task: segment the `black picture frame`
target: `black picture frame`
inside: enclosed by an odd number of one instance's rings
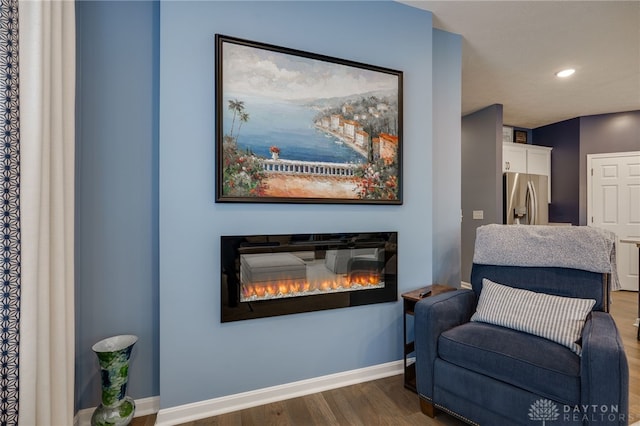
[[[525,144],[527,143],[527,132],[522,130],[514,130],[514,143],[518,143]]]
[[[215,34],[215,46],[216,202],[285,203],[402,204],[402,107],[403,73],[396,70],[223,35]]]

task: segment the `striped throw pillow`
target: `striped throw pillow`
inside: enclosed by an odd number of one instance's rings
[[[563,297],[514,288],[493,282],[485,278],[483,284],[476,311],[472,316],[471,321],[483,322],[501,326],[536,335],[569,347],[576,354],[581,355],[581,347],[579,343],[586,318],[597,301],[590,299],[586,299]]]

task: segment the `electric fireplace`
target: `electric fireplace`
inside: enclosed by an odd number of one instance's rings
[[[361,305],[397,301],[397,232],[375,232],[371,233],[345,233],[221,236],[221,321],[226,322]]]

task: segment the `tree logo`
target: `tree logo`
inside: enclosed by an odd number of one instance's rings
[[[542,421],[542,425],[544,426],[546,421],[553,421],[557,420],[560,415],[557,405],[553,402],[547,399],[539,399],[533,403],[530,407],[528,415],[531,421]]]

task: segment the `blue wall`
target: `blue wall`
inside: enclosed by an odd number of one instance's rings
[[[174,406],[392,361],[402,358],[402,308],[399,302],[232,323],[220,324],[219,237],[223,234],[277,233],[393,230],[399,232],[399,292],[432,282],[433,133],[432,14],[393,2],[194,2],[163,2],[161,6],[160,157],[160,385],[162,409]],[[214,33],[219,33],[396,69],[404,70],[404,206],[214,204]]]
[[[475,244],[476,230],[479,226],[494,223],[503,223],[502,203],[502,129],[503,105],[495,104],[473,113],[462,117],[461,124],[462,163],[461,170],[462,181],[461,185],[462,205],[461,246],[461,276],[462,280],[470,283],[470,278]],[[481,210],[485,213],[483,219],[473,219],[473,210]]]
[[[75,410],[97,406],[100,401],[100,382],[98,361],[90,346],[101,339],[118,334],[136,334],[140,339],[134,348],[131,366],[129,394],[136,399],[159,394],[158,263],[158,91],[159,4],[150,2],[92,2],[76,2],[77,30],[77,115],[76,154],[76,392]]]
[[[551,203],[549,207],[549,222],[570,223],[574,225],[579,225],[579,191],[580,145],[580,118],[568,120],[534,129],[534,136],[540,145],[552,147],[551,160],[552,177],[551,184]]]
[[[640,110],[624,112],[584,116],[534,129],[533,136],[537,144],[553,147],[552,156],[552,203],[550,207],[550,222],[570,222],[576,225],[587,225],[587,154],[640,151]]]
[[[459,36],[432,30],[431,13],[394,2],[365,1],[351,2],[195,2],[77,1],[78,48],[76,235],[76,409],[95,407],[99,402],[98,366],[90,345],[103,338],[124,332],[139,335],[132,360],[129,394],[137,399],[160,395],[163,408],[402,359],[402,308],[399,302],[224,324],[220,324],[219,236],[225,234],[398,230],[399,234],[399,293],[430,283],[437,274],[455,283],[459,270],[459,239],[456,235],[460,199],[459,184],[440,177],[439,171],[459,176],[461,41]],[[404,201],[403,206],[214,204],[214,33],[220,33],[396,69],[404,70]],[[437,270],[431,264],[440,258]]]
[[[432,175],[433,183],[433,282],[459,287],[461,280],[461,163],[462,159],[461,146],[461,69],[462,36],[435,29],[433,33],[433,127],[434,131]]]

